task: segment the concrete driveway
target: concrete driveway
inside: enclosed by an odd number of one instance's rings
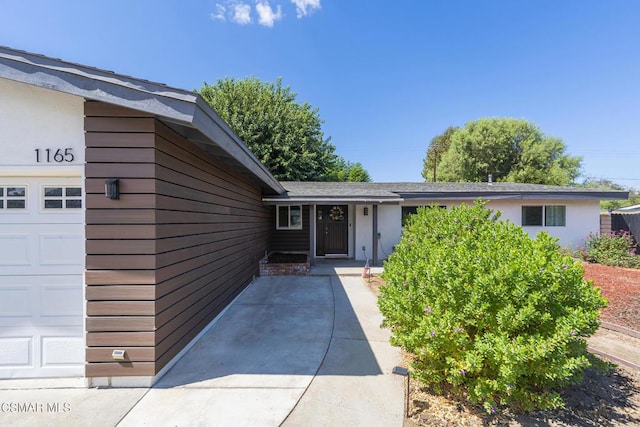
[[[333,276],[262,277],[255,280],[236,300],[208,331],[152,389],[81,389],[64,388],[0,390],[0,425],[119,426],[250,426],[307,425],[315,426],[354,425],[402,426],[403,421],[403,379],[390,373],[401,361],[400,352],[388,344],[389,332],[379,328],[382,318],[377,309],[375,298],[357,276]]]

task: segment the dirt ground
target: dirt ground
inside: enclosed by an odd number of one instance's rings
[[[593,370],[586,371],[584,382],[566,389],[562,394],[567,406],[563,409],[554,411],[539,411],[527,414],[514,414],[507,411],[488,416],[480,406],[470,404],[453,396],[439,396],[417,381],[411,379],[408,417],[404,426],[619,426],[640,425],[640,371],[620,366],[607,373],[600,373]],[[603,295],[609,300],[609,305],[602,313],[602,320],[640,331],[640,270],[627,269],[603,266],[595,264],[585,264],[585,278],[594,281],[594,285],[600,287]],[[363,280],[377,296],[379,286],[385,282],[379,277],[373,276]],[[409,356],[405,354],[405,361],[408,367]]]

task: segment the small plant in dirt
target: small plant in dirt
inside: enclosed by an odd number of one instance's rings
[[[589,262],[618,267],[636,268],[640,268],[640,256],[636,254],[637,244],[631,234],[627,231],[618,231],[618,232],[590,234],[585,242],[585,246],[580,252],[583,259]]]
[[[415,356],[412,368],[414,376],[436,390],[450,390],[484,406],[488,412],[495,412],[504,404],[516,410],[550,409],[564,405],[558,392],[563,387],[580,380],[582,372],[591,365],[586,348],[586,338],[594,333],[599,325],[599,311],[606,303],[599,290],[584,280],[582,266],[558,250],[557,240],[542,232],[533,240],[519,226],[498,220],[499,215],[485,208],[485,203],[478,201],[472,206],[463,205],[449,209],[422,208],[407,221],[401,241],[385,264],[383,277],[388,284],[382,286],[378,304],[384,317],[384,325],[392,329],[392,344],[400,346]]]

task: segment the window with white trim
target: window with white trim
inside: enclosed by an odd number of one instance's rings
[[[75,186],[42,186],[42,206],[45,211],[59,210],[82,209],[82,188]]]
[[[282,206],[277,206],[276,211],[276,229],[281,230],[298,230],[302,229],[302,205],[284,205]]]
[[[26,210],[27,206],[27,191],[26,186],[0,186],[0,211]]]
[[[566,206],[562,205],[549,205],[545,207],[545,226],[566,226]]]
[[[550,227],[555,226],[566,226],[566,206],[562,205],[549,205],[543,206],[522,206],[522,226],[546,226]]]

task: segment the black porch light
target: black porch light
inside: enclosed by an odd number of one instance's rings
[[[106,179],[105,182],[105,194],[106,198],[113,200],[118,200],[120,195],[119,190],[119,179],[115,178],[110,178],[112,179]]]

